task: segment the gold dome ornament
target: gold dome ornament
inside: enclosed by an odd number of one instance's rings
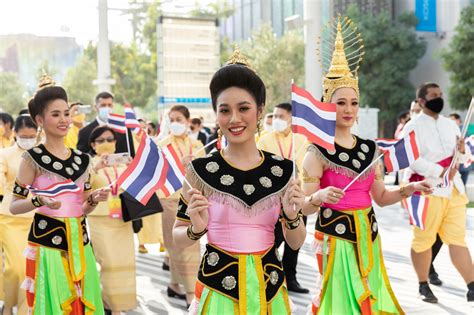
[[[52,77],[50,76],[43,70],[43,73],[38,84],[37,89],[38,90],[45,88],[45,87],[54,86],[56,85],[56,83]]]
[[[226,65],[237,64],[243,65],[255,72],[255,70],[251,67],[247,57],[241,53],[241,52],[238,46],[236,45],[234,46],[234,50],[233,52],[226,63]]]
[[[330,102],[333,93],[339,88],[346,87],[354,89],[359,97],[359,92],[357,72],[359,68],[362,57],[365,53],[361,34],[357,32],[357,28],[354,24],[348,17],[342,18],[339,16],[329,23],[323,32],[325,33],[327,39],[323,40],[322,47],[322,51],[318,51],[323,72],[323,94],[324,102]]]

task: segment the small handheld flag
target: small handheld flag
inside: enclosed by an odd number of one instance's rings
[[[164,185],[161,189],[166,198],[183,187],[183,182],[185,179],[185,172],[184,167],[182,163],[172,145],[173,144],[169,144],[162,149],[162,150],[167,161],[169,165],[168,171],[166,176],[166,180]]]
[[[474,156],[474,136],[469,136],[471,137],[467,137],[465,140],[466,147],[470,150],[471,155]],[[465,168],[469,167],[472,163],[472,158],[471,158],[463,164]]]
[[[125,123],[126,119],[125,116],[117,114],[109,114],[108,122],[107,123],[110,128],[119,133],[125,134],[127,131],[127,129]]]
[[[423,196],[415,194],[410,197],[402,200],[403,207],[407,210],[411,224],[416,226],[423,230],[425,229],[425,224],[426,214],[428,209],[429,199]]]
[[[76,192],[80,191],[80,187],[75,184],[70,178],[69,180],[67,180],[62,182],[56,183],[48,187],[43,189],[39,189],[28,186],[27,187],[30,191],[32,194],[42,196],[53,198],[61,195],[67,193]]]
[[[336,104],[324,103],[318,101],[307,91],[293,84],[292,85],[292,128],[293,132],[302,134],[306,136],[308,140],[321,146],[329,150],[335,150],[334,140],[335,136],[336,118]]]
[[[384,160],[386,168],[389,173],[403,169],[408,167],[415,161],[419,158],[419,152],[415,137],[415,133],[413,130],[409,135],[399,140],[393,145],[384,150]]]
[[[125,125],[126,127],[131,129],[136,134],[141,134],[143,131],[132,107],[129,103],[125,103],[127,104],[124,104],[125,118]]]
[[[142,137],[137,153],[131,164],[127,168],[119,177],[117,181],[117,185],[127,192],[138,201],[144,205],[146,205],[153,194],[164,185],[167,178],[167,174],[169,165],[162,152],[150,137]]]
[[[387,150],[394,145],[400,140],[398,139],[391,139],[379,138],[375,140],[375,141],[380,149],[383,151]]]

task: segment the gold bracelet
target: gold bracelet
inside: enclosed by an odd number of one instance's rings
[[[404,198],[410,197],[411,195],[412,194],[407,194],[405,190],[406,186],[401,186],[399,191],[401,196]]]
[[[301,222],[300,218],[303,217],[301,210],[297,213],[297,217],[295,219],[291,220],[287,218],[283,210],[283,215],[285,219],[285,226],[288,230],[292,230],[298,228]]]
[[[92,194],[90,194],[90,195],[87,199],[87,204],[92,207],[96,207],[98,204],[98,202],[94,202],[93,199]]]
[[[189,239],[194,240],[199,240],[202,236],[206,234],[208,230],[205,228],[202,232],[198,233],[194,233],[192,230],[193,225],[192,224],[188,226],[187,231],[187,235]]]
[[[308,203],[309,201],[310,205],[314,206],[312,207],[320,208],[320,206],[321,206],[323,202],[322,201],[318,204],[316,204],[312,203],[313,198],[314,194],[313,193],[310,197]]]

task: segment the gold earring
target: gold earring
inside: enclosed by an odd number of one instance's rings
[[[359,122],[359,117],[357,115],[356,120],[357,125]]]
[[[36,145],[38,145],[39,144],[41,140],[41,136],[43,128],[42,126],[39,126],[37,133],[36,141]]]
[[[257,122],[257,129],[258,135],[260,138],[261,132],[261,125],[262,119],[259,119]]]
[[[217,130],[217,140],[216,147],[219,151],[221,149],[222,133],[221,129],[219,127]]]

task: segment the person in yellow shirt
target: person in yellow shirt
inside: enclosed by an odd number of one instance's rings
[[[190,304],[194,296],[194,291],[196,278],[200,261],[200,247],[198,242],[184,250],[176,246],[173,241],[172,232],[177,212],[181,191],[178,191],[170,196],[165,198],[159,195],[163,210],[162,219],[164,243],[169,256],[170,263],[171,279],[167,290],[168,296],[184,299]],[[172,144],[173,148],[185,167],[190,163],[193,158],[200,157],[205,155],[201,141],[193,139],[188,135],[190,123],[190,113],[187,107],[183,105],[175,105],[170,110],[169,114],[171,134],[157,144],[162,147]],[[183,284],[185,291],[185,295],[180,289],[179,284]]]
[[[30,229],[34,212],[30,212],[19,215],[13,215],[9,210],[13,194],[13,189],[19,166],[22,160],[21,156],[27,150],[35,146],[37,133],[37,128],[28,114],[22,114],[16,119],[14,127],[16,142],[11,146],[0,150],[0,186],[5,193],[0,209],[0,253],[3,252],[4,264],[4,269],[0,268],[0,278],[3,277],[4,281],[4,287],[0,293],[4,298],[3,315],[8,315],[13,314],[12,310],[15,305],[18,309],[17,314],[27,314],[27,308],[25,291],[19,287],[24,279],[26,262],[23,256],[23,252],[27,245],[28,234]]]
[[[300,134],[295,134],[291,131],[292,105],[288,103],[282,103],[275,106],[273,113],[272,130],[261,137],[257,145],[259,149],[276,154],[291,160],[295,158],[297,169],[302,170],[303,161],[309,142],[305,136]],[[288,290],[299,293],[309,293],[308,289],[301,287],[296,278],[296,268],[299,250],[293,250],[285,243],[283,259],[282,261],[286,277]],[[277,224],[275,228],[275,245],[278,247],[284,240],[281,224]],[[306,217],[304,219],[306,223]]]
[[[13,130],[12,130],[14,122],[13,118],[10,114],[6,113],[2,112],[4,113],[0,113],[0,148],[4,148],[12,146],[14,142],[13,137]]]
[[[88,219],[95,256],[100,267],[100,275],[102,287],[102,295],[105,309],[116,315],[134,309],[137,303],[136,288],[136,270],[132,222],[124,222],[121,218],[121,201],[119,197],[120,192],[116,182],[121,173],[126,169],[126,164],[108,165],[107,155],[115,153],[116,134],[109,126],[98,126],[91,132],[89,145],[94,156],[92,161],[91,184],[93,189],[97,189],[111,185],[111,194],[107,202],[100,202],[94,211],[88,215]]]
[[[86,115],[85,113],[79,113],[80,105],[84,105],[79,102],[75,102],[70,105],[70,114],[72,117],[72,124],[64,140],[65,145],[70,148],[75,149],[77,148],[78,138],[79,133],[80,129],[84,126]]]

